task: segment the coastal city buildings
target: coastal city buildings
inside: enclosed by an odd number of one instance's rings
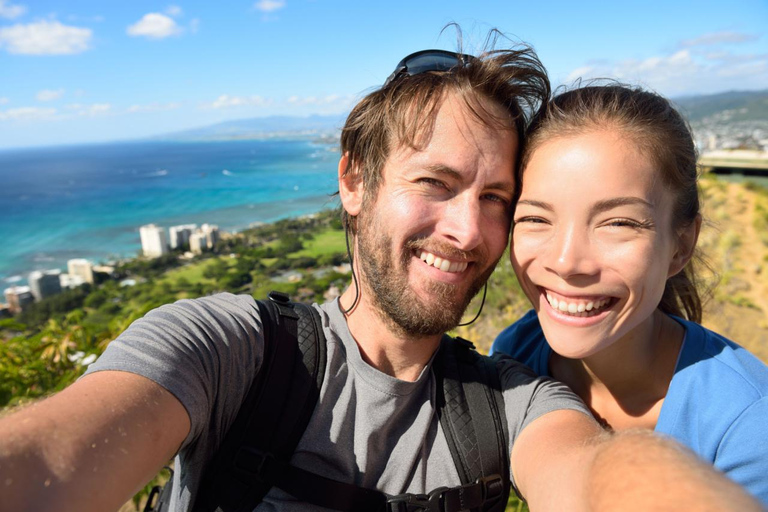
[[[194,233],[197,228],[197,224],[186,224],[184,225],[173,226],[169,228],[169,236],[170,248],[171,250],[188,248],[190,236]]]
[[[150,258],[156,258],[164,255],[169,252],[165,230],[161,227],[150,224],[140,227],[140,234],[143,256]]]
[[[69,259],[67,265],[69,277],[70,278],[63,277],[62,287],[72,287],[70,282],[72,277],[76,283],[78,277],[80,282],[74,285],[77,286],[84,283],[94,284],[93,268],[91,262],[85,259],[79,258],[77,259]],[[67,282],[68,285],[63,284]]]
[[[20,314],[26,306],[34,302],[34,297],[29,286],[14,286],[9,288],[5,289],[4,293],[8,308],[12,314]]]
[[[207,242],[206,235],[200,231],[190,234],[189,242],[189,246],[190,250],[193,254],[202,254],[203,251],[207,249]]]
[[[215,225],[210,225],[206,223],[201,226],[200,231],[205,235],[206,239],[206,245],[209,250],[213,249],[215,245],[220,239],[219,228]]]
[[[214,225],[204,224],[200,228],[190,235],[189,243],[190,251],[194,254],[200,254],[205,251],[213,249],[215,245],[220,239],[220,234],[218,226]]]
[[[57,269],[42,271],[35,271],[30,274],[28,278],[29,287],[36,301],[39,301],[45,298],[62,292],[62,287],[60,281],[61,271]]]

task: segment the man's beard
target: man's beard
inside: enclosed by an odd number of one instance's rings
[[[401,251],[399,261],[395,260],[392,238],[381,233],[385,230],[379,228],[369,212],[366,218],[358,218],[357,252],[355,256],[360,264],[366,286],[372,293],[372,299],[375,307],[385,321],[403,334],[410,336],[421,336],[440,335],[457,326],[470,301],[484,285],[495,267],[496,262],[475,278],[465,293],[457,296],[457,285],[435,281],[427,283],[428,300],[423,300],[409,287],[408,270],[413,260],[413,251],[423,248],[429,252],[434,251],[459,261],[471,258],[474,266],[482,267],[487,264],[487,255],[480,251],[468,253],[443,244],[438,247],[424,239],[410,240]]]

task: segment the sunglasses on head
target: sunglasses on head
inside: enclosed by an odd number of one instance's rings
[[[400,61],[393,72],[386,80],[383,87],[385,88],[394,81],[404,76],[411,76],[426,72],[435,71],[445,72],[461,65],[466,65],[476,59],[475,56],[442,50],[430,49],[432,50],[424,50],[410,54]]]

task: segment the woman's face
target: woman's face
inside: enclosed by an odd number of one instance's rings
[[[673,196],[665,187],[654,164],[616,130],[596,130],[576,136],[554,138],[536,149],[524,170],[521,196],[515,211],[511,254],[512,262],[521,285],[536,310],[546,338],[557,353],[569,358],[584,358],[596,353],[627,335],[650,325],[650,317],[660,302],[667,278],[680,271],[687,260],[678,249],[678,239],[672,226]]]

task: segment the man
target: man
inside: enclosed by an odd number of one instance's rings
[[[435,411],[434,380],[430,366],[445,331],[457,325],[470,299],[483,286],[507,244],[514,190],[513,173],[525,119],[523,105],[545,101],[550,89],[543,69],[531,50],[493,52],[480,58],[436,51],[406,57],[382,89],[367,96],[352,111],[343,132],[338,188],[348,227],[353,237],[355,282],[338,301],[318,306],[328,346],[326,374],[317,406],[291,462],[295,466],[332,479],[393,494],[423,492],[460,483]],[[145,484],[173,454],[177,454],[174,510],[188,510],[194,503],[206,463],[214,456],[253,378],[261,369],[263,340],[258,312],[252,297],[222,295],[161,307],[135,323],[113,343],[82,379],[53,397],[0,422],[0,510],[114,510]],[[727,495],[724,505],[751,506],[739,490],[676,448],[646,434],[607,439],[580,401],[562,385],[541,379],[511,360],[498,362],[509,429],[512,481],[535,510],[607,509],[623,505],[642,508],[641,500],[660,496],[673,507],[716,503]],[[257,510],[318,510],[274,487]]]

